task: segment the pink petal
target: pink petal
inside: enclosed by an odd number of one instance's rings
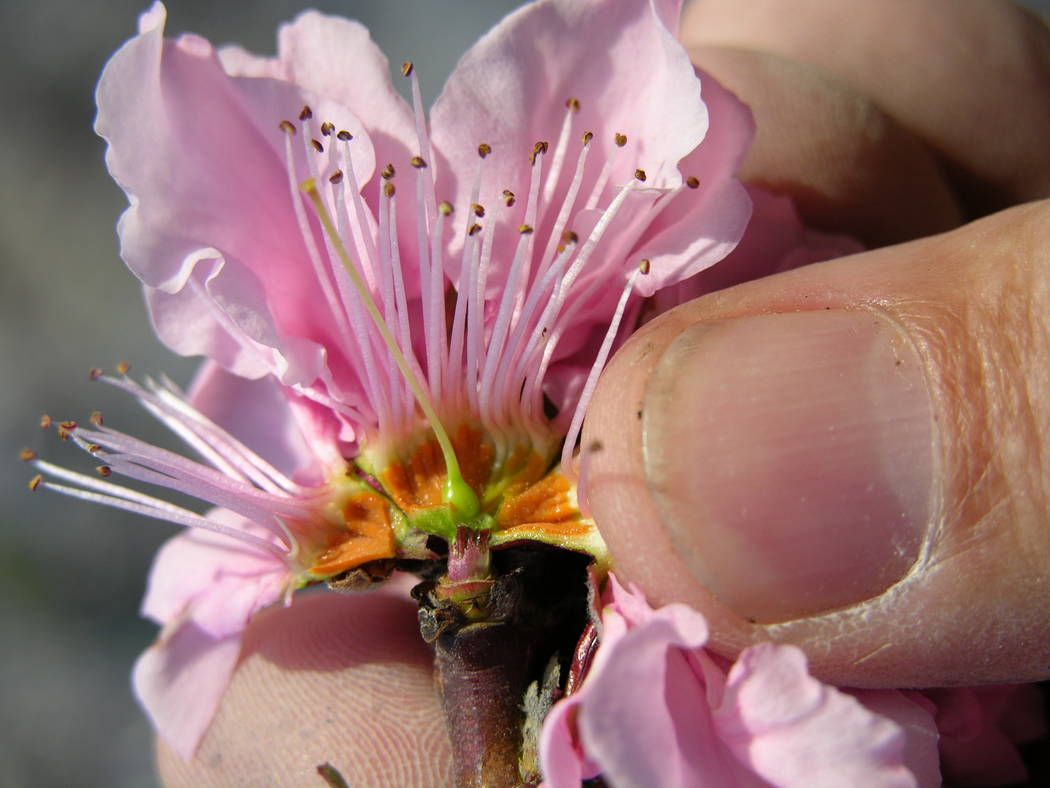
[[[786,786],[915,786],[916,780],[903,763],[904,735],[900,726],[886,718],[869,712],[854,698],[809,676],[804,653],[793,647],[763,643],[745,650],[729,673],[723,705],[716,712],[715,722],[721,738],[740,761],[772,784]]]
[[[900,727],[904,735],[903,763],[916,778],[918,786],[941,786],[941,761],[938,746],[939,733],[933,717],[934,706],[917,692],[880,689],[847,689],[843,691],[854,697],[869,711],[893,721]]]
[[[216,639],[241,633],[254,612],[280,599],[290,580],[288,567],[271,555],[253,550],[225,536],[196,529],[187,529],[166,542],[155,556],[142,606],[142,614],[162,625],[184,619],[190,621],[204,633]],[[213,510],[208,517],[258,536],[264,536],[265,532],[226,510]]]
[[[699,614],[682,605],[672,605],[644,616],[645,621],[625,631],[617,631],[616,616],[603,616],[605,637],[583,691],[576,723],[585,754],[598,765],[612,784],[635,785],[686,786],[761,785],[720,745],[712,725],[710,702],[720,694],[721,674],[701,648],[707,637],[707,625]],[[629,595],[620,602],[634,603]]]
[[[306,252],[292,200],[303,199],[289,182],[280,120],[295,117],[304,104],[310,104],[320,118],[354,132],[354,170],[360,182],[367,182],[375,166],[369,138],[358,120],[344,108],[289,84],[269,79],[229,78],[208,42],[192,35],[166,42],[162,37],[163,8],[157,5],[148,16],[153,27],[124,45],[107,64],[99,85],[97,131],[108,140],[107,165],[132,202],[119,223],[122,257],[146,285],[176,300],[151,293],[157,327],[164,340],[183,353],[211,353],[239,373],[259,375],[276,365],[285,376],[315,372],[317,347],[339,348],[333,314]],[[210,296],[227,293],[227,315],[184,290],[207,285]],[[266,347],[259,359],[241,347],[244,333]],[[297,173],[307,172],[305,154],[299,144],[293,147]],[[235,311],[232,300],[243,291],[246,299]],[[290,338],[309,340],[314,345],[298,346]],[[186,309],[186,320],[178,320],[179,310]],[[294,358],[305,349],[306,359]]]
[[[698,72],[703,100],[709,110],[710,126],[703,143],[682,160],[679,167],[684,176],[697,178],[698,188],[686,188],[680,191],[649,227],[631,259],[650,259],[650,274],[637,282],[641,295],[650,296],[658,289],[691,276],[719,262],[736,247],[751,217],[751,201],[744,186],[733,177],[754,136],[754,125],[748,108],[710,76]]]
[[[159,734],[184,758],[190,759],[212,720],[238,660],[241,638],[237,635],[221,638],[212,637],[192,623],[187,623],[164,635],[140,656],[134,667],[132,678],[134,692]]]
[[[250,380],[231,374],[212,360],[201,365],[190,388],[190,401],[199,410],[289,477],[303,484],[323,484],[325,469],[335,463],[336,457],[319,457],[315,452],[320,448],[331,446],[331,441],[307,441],[287,397],[287,390],[272,377]]]

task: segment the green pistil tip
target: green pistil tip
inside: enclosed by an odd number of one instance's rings
[[[481,510],[478,498],[471,486],[465,481],[456,468],[456,473],[449,472],[445,485],[444,496],[445,501],[450,504],[457,518],[468,520],[475,518]]]

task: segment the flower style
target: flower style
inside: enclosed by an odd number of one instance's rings
[[[135,668],[135,689],[160,733],[185,757],[192,756],[236,664],[242,630],[255,612],[318,580],[353,583],[384,577],[398,560],[434,558],[434,537],[450,546],[448,598],[467,603],[483,579],[485,550],[531,539],[604,558],[600,537],[578,502],[571,459],[587,399],[625,316],[635,314],[641,299],[715,264],[734,248],[749,218],[750,197],[732,175],[753,134],[748,110],[710,79],[699,77],[675,37],[680,0],[542,0],[511,15],[464,55],[427,119],[410,62],[401,71],[411,82],[412,106],[397,96],[385,59],[359,24],[309,11],[279,31],[277,57],[259,58],[237,48],[216,49],[195,35],[164,39],[165,10],[159,2],[140,18],[139,33],[111,58],[98,87],[98,132],[108,141],[107,166],[130,200],[119,226],[122,258],[143,284],[156,333],[176,352],[209,358],[188,397],[167,381],[136,384],[126,376],[95,375],[131,394],[202,456],[197,463],[102,425],[61,424],[61,432],[101,461],[101,475],[118,474],[190,494],[217,507],[205,517],[136,491],[39,461],[35,485],[191,526],[159,551],[143,608],[164,630]]]

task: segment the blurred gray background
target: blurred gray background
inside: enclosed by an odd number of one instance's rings
[[[148,439],[167,438],[126,399],[87,380],[87,368],[129,360],[139,375],[167,372],[178,382],[187,383],[196,363],[173,356],[153,339],[137,285],[117,257],[114,223],[126,201],[104,171],[101,142],[92,132],[94,83],[106,58],[134,32],[136,15],[148,5],[144,0],[107,0],[103,2],[0,0],[0,71],[6,116],[0,128],[0,231],[0,364],[4,377],[0,392],[0,442],[7,464],[0,480],[6,508],[0,532],[0,786],[153,786],[151,734],[127,687],[130,666],[154,636],[154,627],[136,616],[152,551],[174,528],[48,494],[30,495],[25,486],[32,473],[16,459],[19,447],[27,446],[63,464],[87,467],[77,452],[35,427],[41,413],[83,420],[95,408],[109,414],[109,422]],[[395,66],[411,57],[418,66],[426,102],[432,101],[458,56],[519,0],[322,0],[313,6],[364,21]],[[259,53],[273,53],[276,25],[311,4],[305,0],[263,0],[247,3],[169,0],[169,33],[196,31],[216,43],[237,42]],[[1048,13],[1050,0],[1030,0],[1029,5]]]

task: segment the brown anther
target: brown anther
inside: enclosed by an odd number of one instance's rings
[[[334,133],[335,129],[334,124],[328,121],[326,121],[321,124],[321,131],[322,135],[326,136],[330,136]]]
[[[102,446],[98,444],[91,444],[87,447],[88,453],[95,454],[102,450]]]
[[[541,332],[541,339],[546,340],[546,339],[548,335],[549,331],[547,326],[544,326]]]
[[[95,468],[96,472],[103,477],[109,477],[113,472],[111,467],[106,465],[100,465]]]
[[[52,424],[52,420],[50,416],[44,413],[40,418],[39,424],[41,428],[48,429]]]
[[[310,119],[314,116],[312,110],[308,105],[304,105],[301,110],[298,117],[300,121],[305,121]]]
[[[695,189],[699,187],[699,181],[697,177],[693,176],[689,176],[686,180],[686,185],[691,189]]]
[[[396,191],[395,185],[391,182],[387,181],[384,185],[384,193],[386,197],[391,198],[395,195]]]
[[[447,216],[451,215],[453,212],[453,207],[451,203],[447,200],[439,203],[438,208],[439,211],[442,215]]]
[[[478,155],[483,159],[487,157],[492,151],[492,149],[490,145],[486,143],[481,143],[478,147]]]
[[[344,141],[349,141],[353,139],[353,135],[349,131],[345,130],[340,130],[336,135],[339,140]]]
[[[571,97],[567,99],[565,104],[567,108],[574,112],[578,112],[580,109],[580,100],[574,97]]]
[[[70,439],[71,433],[65,429],[59,428],[57,432],[58,437],[62,440],[68,441]]]
[[[42,482],[44,478],[42,474],[37,474],[33,477],[32,477],[28,483],[28,489],[31,491],[36,491]]]
[[[402,76],[407,77],[411,76],[414,68],[414,65],[412,61],[404,61],[401,67],[401,72]]]
[[[389,180],[393,178],[395,174],[395,169],[392,164],[388,163],[380,172],[381,177],[385,180]]]
[[[425,161],[422,157],[417,155],[418,156],[414,156],[410,159],[410,163],[414,168],[419,169],[425,168],[427,165]]]
[[[640,168],[635,170],[634,177],[641,182],[645,182],[647,177],[645,170]]]
[[[619,147],[625,146],[627,142],[627,136],[621,133],[616,133],[614,137],[615,144]]]
[[[594,135],[592,131],[586,131],[582,136],[582,144],[585,146],[590,144],[593,139]]]
[[[482,230],[482,226],[478,223],[474,223],[469,227],[468,232],[468,236],[473,236]]]
[[[474,203],[476,204],[472,204],[471,209],[476,217],[483,218],[485,215],[485,211],[484,207],[480,204]]]
[[[103,426],[103,417],[100,411],[97,410],[92,412],[89,418],[91,424],[95,426]]]
[[[290,121],[286,120],[282,120],[279,125],[280,130],[290,135],[296,135],[296,128]]]
[[[125,361],[117,362],[116,369],[117,373],[122,375],[126,375],[130,369],[130,363]]]
[[[330,175],[328,181],[333,184],[338,184],[342,182],[344,177],[344,173],[339,169],[338,169]]]
[[[90,380],[96,380],[103,375],[103,370],[99,368],[94,367],[89,369],[88,374]]]
[[[641,274],[645,275],[649,274],[651,268],[651,264],[650,260],[646,258],[641,260],[639,264],[639,270]]]
[[[533,227],[527,224],[521,224],[518,229],[518,232],[523,235],[527,235],[533,233]]]
[[[579,239],[578,234],[571,230],[565,230],[562,234],[561,238],[563,243],[570,244],[574,244],[578,243]]]
[[[66,420],[59,423],[59,426],[62,430],[71,431],[76,429],[78,425],[75,420]]]
[[[37,457],[37,453],[29,448],[22,448],[19,454],[20,461],[27,462],[32,460]]]
[[[311,143],[313,147],[318,153],[324,153],[324,148],[322,144],[319,140],[315,139],[311,139]]]

